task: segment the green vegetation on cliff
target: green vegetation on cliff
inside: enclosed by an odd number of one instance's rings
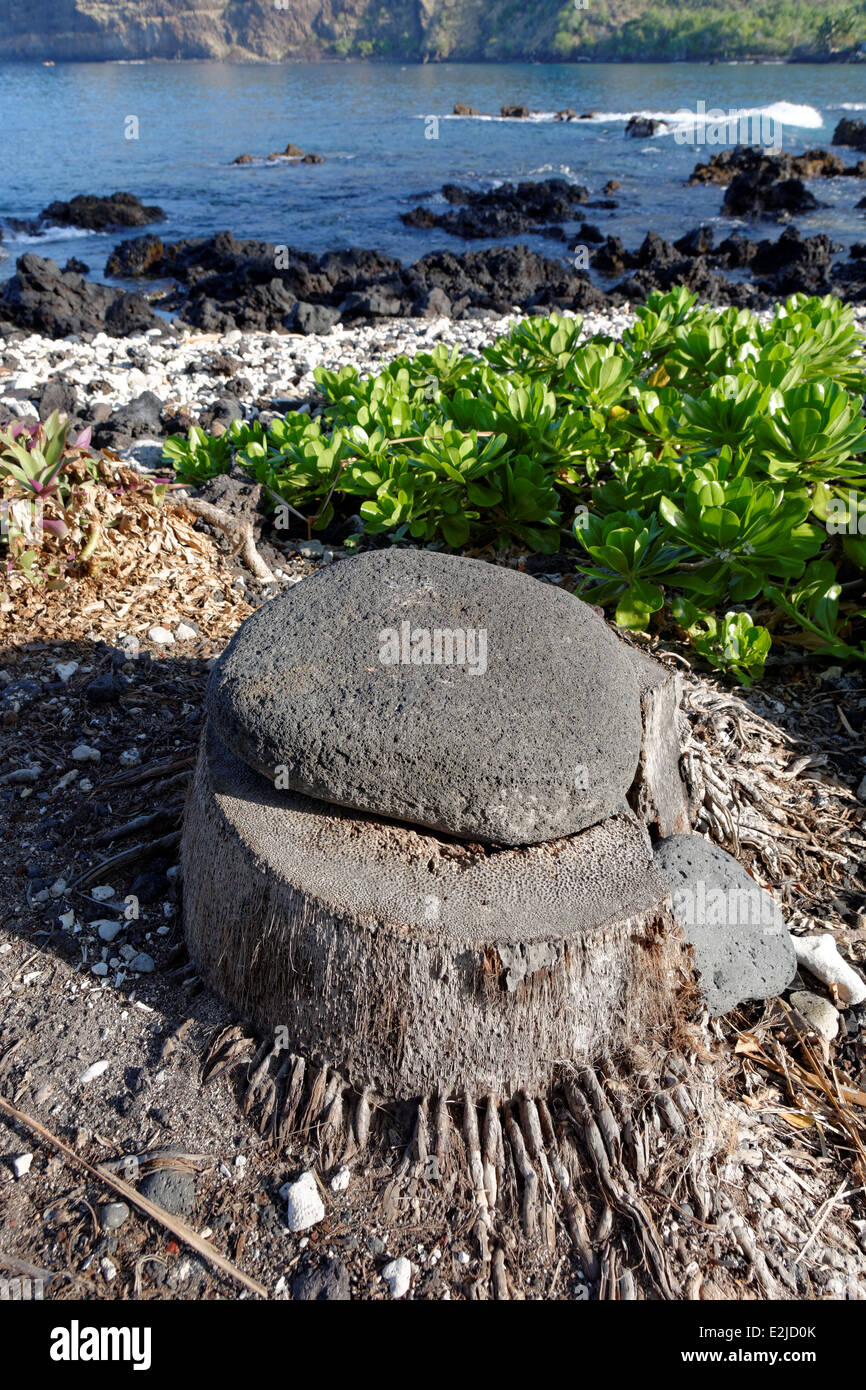
[[[41,0],[5,0],[0,10],[0,58],[74,60],[133,58],[252,58],[352,57],[415,60],[597,59],[654,60],[804,56],[827,57],[849,54],[866,41],[864,7],[838,0],[765,0],[757,5],[735,0],[722,9],[712,0],[586,0],[429,0],[257,0]]]
[[[587,9],[568,4],[559,11],[559,25],[552,41],[554,52],[567,59],[586,54],[598,59],[646,60],[649,55],[659,60],[694,60],[804,56],[828,57],[850,49],[866,39],[866,20],[862,9],[846,3],[803,4],[796,0],[769,0],[759,5],[736,2],[721,8],[710,0],[669,0],[664,6],[639,0],[588,1]]]

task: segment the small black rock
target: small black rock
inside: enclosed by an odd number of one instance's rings
[[[134,1094],[138,1094],[145,1091],[147,1083],[143,1068],[126,1068],[125,1077],[125,1083],[129,1091]]]
[[[85,689],[85,699],[91,704],[107,704],[116,702],[128,687],[128,682],[122,674],[116,671],[102,673],[89,683]]]
[[[351,1300],[349,1272],[343,1262],[336,1258],[328,1258],[319,1266],[306,1269],[294,1277],[291,1287],[293,1300],[301,1301],[347,1301]]]
[[[147,904],[155,902],[165,895],[167,888],[167,881],[165,873],[152,870],[146,870],[136,876],[131,885],[129,892],[141,902]]]

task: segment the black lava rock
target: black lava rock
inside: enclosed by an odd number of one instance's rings
[[[105,231],[120,227],[139,226],[166,219],[164,211],[156,206],[144,206],[137,197],[129,193],[120,192],[107,196],[79,195],[68,201],[54,201],[39,214],[44,225],[68,225],[95,231]]]
[[[866,123],[861,119],[842,118],[836,126],[832,139],[832,144],[851,146],[858,149],[866,150]]]
[[[102,673],[98,676],[85,687],[84,695],[87,702],[96,705],[115,703],[128,687],[128,680],[118,671],[111,671]]]
[[[575,206],[588,201],[588,190],[560,178],[523,182],[517,185],[506,183],[492,190],[479,191],[450,184],[443,185],[442,192],[447,201],[460,209],[437,214],[421,207],[401,216],[404,224],[417,227],[437,226],[453,235],[468,239],[511,236],[541,231],[548,234],[559,235],[555,224],[570,220]]]
[[[141,237],[121,242],[111,253],[106,264],[105,273],[116,278],[141,278],[162,273],[161,268],[164,255],[164,246],[162,240],[153,233]]]
[[[160,1169],[144,1177],[138,1187],[140,1194],[170,1214],[182,1217],[189,1217],[195,1208],[196,1198],[195,1174],[166,1169]]]
[[[299,302],[296,307],[289,324],[295,331],[304,334],[318,334],[327,332],[341,318],[338,310],[322,305]]]
[[[93,442],[96,447],[124,446],[133,439],[152,437],[159,435],[161,431],[162,404],[154,392],[146,391],[114,412],[106,422],[95,427],[93,433]]]
[[[626,136],[634,138],[652,138],[663,126],[663,122],[655,119],[636,115],[632,115],[628,121],[624,132]]]
[[[328,1258],[316,1267],[306,1269],[295,1276],[292,1281],[291,1290],[293,1299],[300,1301],[347,1301],[351,1299],[349,1273],[343,1262],[336,1258]]]
[[[17,259],[17,273],[4,283],[0,292],[0,316],[22,328],[53,338],[104,331],[120,336],[166,326],[141,296],[123,294],[106,286],[89,281],[77,272],[61,271],[53,260],[29,253]]]
[[[750,173],[742,172],[734,178],[726,191],[723,202],[723,210],[729,215],[754,219],[765,218],[778,219],[801,214],[818,208],[820,204],[799,178],[777,179],[765,177],[762,173]]]
[[[149,869],[138,874],[132,881],[129,891],[130,895],[137,898],[140,903],[150,904],[160,900],[165,896],[168,888],[168,882],[164,871]]]
[[[714,233],[712,227],[703,225],[693,229],[677,240],[674,245],[683,255],[694,256],[704,255],[712,250],[714,242]]]
[[[55,412],[59,412],[71,418],[77,416],[79,411],[79,401],[77,393],[73,385],[63,377],[53,376],[47,380],[39,397],[38,406],[40,420],[45,421]]]

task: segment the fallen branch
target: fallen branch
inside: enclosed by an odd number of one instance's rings
[[[96,835],[91,842],[95,847],[107,844],[114,840],[126,838],[152,826],[171,818],[176,819],[181,813],[179,808],[167,808],[163,807],[151,813],[143,815],[123,825],[105,830]]]
[[[35,1119],[16,1109],[0,1096],[0,1108],[14,1123],[22,1125],[59,1151],[67,1160],[80,1166],[93,1178],[107,1185],[150,1218],[160,1224],[189,1246],[204,1259],[264,1299],[269,1298],[266,1288],[240,1270],[182,1221],[172,1216],[139,1194],[132,1186],[100,1167],[93,1166]]]
[[[80,875],[68,885],[69,890],[80,888],[110,869],[115,869],[137,861],[142,858],[173,847],[179,842],[181,831],[174,831],[157,840],[136,846],[112,856]]]
[[[265,583],[276,583],[274,576],[256,549],[252,522],[235,517],[201,498],[187,497],[180,499],[167,499],[169,505],[181,508],[185,508],[228,534],[237,544],[244,562],[256,578]]]
[[[157,763],[151,764],[128,773],[118,775],[106,780],[101,784],[103,788],[113,788],[121,786],[135,785],[166,773],[170,773],[179,768],[191,767],[194,763],[196,758],[196,753],[192,752],[180,757],[176,757]]]

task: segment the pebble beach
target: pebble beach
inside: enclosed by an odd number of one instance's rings
[[[159,469],[163,438],[194,423],[207,427],[236,418],[252,419],[310,407],[316,391],[313,371],[318,367],[334,370],[353,364],[361,374],[374,373],[395,357],[429,351],[440,343],[474,355],[506,333],[523,312],[516,307],[512,315],[460,321],[450,320],[387,319],[365,326],[336,326],[326,333],[302,336],[232,330],[223,335],[187,333],[169,340],[155,330],[141,337],[114,338],[100,332],[89,343],[73,337],[56,341],[33,334],[15,335],[0,346],[0,417],[24,419],[46,418],[52,409],[61,408],[82,425],[109,425],[113,445],[124,460],[150,470]],[[582,315],[582,338],[601,335],[618,339],[634,320],[634,313],[627,306]],[[866,305],[853,307],[859,329],[866,333]]]

